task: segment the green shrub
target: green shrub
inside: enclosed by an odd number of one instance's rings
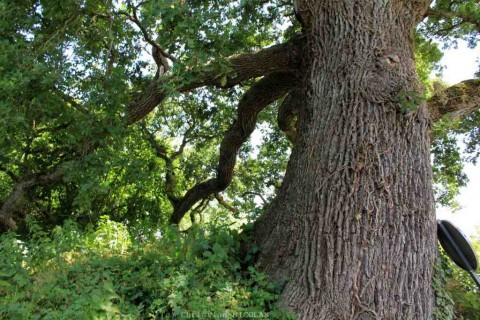
[[[446,288],[447,278],[447,274],[449,266],[448,256],[447,258],[444,254],[439,254],[435,262],[434,275],[432,282],[435,294],[435,306],[433,316],[435,320],[454,320],[454,302],[450,293]]]
[[[445,290],[449,293],[453,300],[455,308],[455,320],[480,320],[480,293],[476,285],[467,272],[461,269],[452,262],[448,260],[448,264],[445,268],[446,278]]]
[[[441,249],[438,257],[433,282],[436,298],[436,306],[434,316],[435,320],[480,320],[480,292],[476,285],[467,272],[461,269],[450,260]],[[480,250],[480,242],[478,237],[469,238],[478,257]]]
[[[272,319],[285,319],[290,317],[274,307],[280,288],[268,281],[267,277],[250,266],[242,269],[238,257],[239,250],[238,231],[214,229],[209,230],[193,229],[186,234],[172,229],[156,235],[131,237],[125,226],[103,217],[96,230],[81,231],[71,222],[56,228],[50,237],[37,228],[29,241],[23,242],[11,234],[1,235],[0,274],[0,319],[158,319],[207,318],[262,317]]]

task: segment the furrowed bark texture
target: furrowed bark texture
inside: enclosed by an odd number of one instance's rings
[[[261,249],[257,264],[276,280],[286,284],[280,302],[304,320],[363,319],[432,319],[433,293],[431,287],[432,267],[435,255],[435,221],[430,162],[429,115],[425,103],[415,111],[403,112],[397,98],[403,92],[418,91],[412,44],[412,29],[425,7],[411,7],[418,2],[386,1],[303,1],[300,5],[303,20],[307,22],[307,52],[304,56],[302,90],[303,96],[299,110],[297,129],[298,133],[282,188],[266,213],[255,225],[253,237]]]
[[[277,116],[277,120],[279,128],[283,131],[288,139],[294,144],[296,139],[297,134],[296,127],[296,118],[298,114],[298,108],[301,101],[301,91],[296,90],[287,95],[282,104],[279,108]]]
[[[469,79],[471,80],[466,80],[448,88],[436,94],[428,100],[427,105],[433,121],[439,120],[443,116],[448,115],[452,120],[461,119],[475,111],[480,109],[480,79]]]

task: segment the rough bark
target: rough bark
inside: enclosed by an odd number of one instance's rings
[[[296,120],[298,113],[299,105],[301,102],[301,92],[298,90],[294,90],[285,98],[282,104],[279,108],[277,116],[277,120],[279,128],[284,132],[287,138],[290,142],[295,143],[296,138],[297,134],[296,125]]]
[[[459,83],[444,90],[436,94],[426,102],[431,116],[432,121],[436,121],[447,115],[453,120],[460,119],[479,109],[480,109],[480,79],[471,79]]]
[[[297,136],[282,187],[266,213],[255,225],[253,237],[261,249],[257,264],[276,280],[286,284],[280,302],[304,320],[361,319],[431,319],[433,304],[431,280],[435,251],[435,218],[430,165],[429,116],[425,102],[415,111],[404,112],[397,102],[401,93],[419,90],[415,73],[412,37],[414,26],[426,9],[426,2],[382,1],[299,1],[299,13],[306,25],[307,46],[303,67],[305,73],[301,86],[303,100],[298,111]]]

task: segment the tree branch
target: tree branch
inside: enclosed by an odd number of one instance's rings
[[[254,130],[256,123],[258,114],[267,106],[281,97],[297,85],[297,80],[289,73],[275,73],[265,77],[253,85],[244,95],[239,103],[237,111],[237,119],[225,134],[221,143],[219,161],[217,169],[216,177],[203,182],[199,183],[189,190],[174,208],[174,212],[171,217],[170,221],[175,224],[178,224],[185,214],[199,201],[213,194],[222,191],[228,187],[232,180],[234,168],[238,151]]]
[[[138,121],[143,118],[167,97],[168,93],[167,87],[173,87],[176,92],[188,92],[194,89],[206,86],[217,86],[225,88],[231,87],[247,80],[267,75],[276,72],[286,72],[297,73],[299,60],[298,57],[300,47],[304,40],[302,37],[296,37],[285,43],[267,48],[253,53],[236,55],[226,58],[232,69],[232,76],[227,76],[223,73],[218,71],[208,71],[209,65],[205,66],[206,70],[191,70],[192,79],[189,83],[185,83],[185,80],[172,76],[167,78],[163,81],[154,81],[142,92],[136,94],[128,106],[126,120],[127,124],[131,124]]]
[[[215,198],[218,202],[221,205],[228,210],[233,213],[238,213],[239,211],[239,210],[228,203],[223,197],[220,193],[215,193]]]
[[[41,175],[37,175],[21,181],[16,182],[11,192],[0,208],[0,231],[6,231],[17,228],[14,219],[14,215],[26,193],[31,188],[40,185],[44,186],[52,184],[62,180],[63,176],[63,171],[61,166],[57,166],[48,173]]]
[[[193,79],[187,85],[183,79],[172,77],[167,78],[163,81],[153,81],[146,90],[135,95],[128,105],[127,114],[125,118],[127,125],[132,124],[143,118],[167,97],[166,82],[171,82],[177,92],[187,92],[199,87],[213,85],[221,87],[231,87],[249,79],[271,74],[280,71],[285,73],[272,75],[261,80],[250,89],[250,94],[245,95],[239,105],[239,111],[242,110],[241,105],[252,106],[259,106],[251,99],[259,93],[264,93],[263,97],[259,97],[258,102],[264,107],[286,93],[294,81],[290,79],[298,72],[298,57],[300,46],[305,40],[301,37],[296,37],[283,44],[277,45],[248,54],[235,55],[228,58],[234,75],[222,80],[225,74],[215,71],[192,70]],[[221,151],[221,157],[217,174],[217,178],[209,180],[192,188],[174,207],[173,221],[179,220],[196,202],[215,192],[223,190],[230,182],[237,151],[250,134],[240,128],[238,124],[234,124],[224,138],[224,143],[235,142],[231,147],[222,144]],[[48,173],[33,178],[25,179],[19,178],[19,182],[15,183],[9,197],[1,204],[0,213],[0,229],[5,230],[14,229],[16,225],[13,219],[14,214],[20,205],[24,195],[28,190],[36,186],[55,183],[63,180],[63,173],[61,168],[66,161],[59,164]],[[66,102],[85,115],[90,116],[90,112],[61,90],[54,88],[54,92]],[[93,144],[85,140],[78,151],[78,157],[69,161],[80,161],[87,155],[93,152],[99,147],[98,143]],[[277,87],[268,88],[268,82]],[[232,172],[228,173],[227,166],[231,166]],[[205,190],[199,193],[197,191],[207,186]],[[170,201],[176,201],[175,197],[171,197]],[[279,82],[284,82],[282,87]]]
[[[242,196],[248,195],[252,195],[260,197],[260,198],[265,206],[267,203],[267,201],[263,195],[259,193],[255,192],[246,192],[242,194],[244,195]]]
[[[448,115],[453,119],[460,119],[479,109],[480,109],[480,79],[471,79],[459,83],[444,90],[436,94],[427,101],[427,107],[429,111],[431,119],[435,122],[444,116]]]
[[[182,141],[177,151],[172,154],[171,159],[174,160],[183,154],[185,148],[187,144],[190,140],[190,137],[192,133],[196,126],[195,120],[193,117],[192,122],[192,123],[185,132],[183,136]]]
[[[166,52],[152,39],[147,30],[142,24],[139,19],[137,13],[137,7],[132,6],[132,8],[133,16],[128,13],[124,11],[118,11],[119,14],[124,16],[130,21],[134,23],[140,30],[141,31],[145,41],[149,43],[156,50],[163,56],[170,59],[172,61],[176,61],[175,57],[174,57]]]
[[[165,193],[172,206],[174,206],[178,203],[179,199],[175,195],[174,190],[177,182],[173,164],[174,158],[168,156],[166,147],[158,143],[153,133],[151,133],[146,127],[143,123],[140,126],[142,130],[147,136],[149,141],[155,152],[158,157],[164,160],[165,164],[166,173],[165,174]]]
[[[190,211],[190,219],[193,227],[193,224],[197,223],[196,218],[195,220],[195,215],[198,215],[199,219],[199,223],[200,222],[203,220],[202,217],[202,213],[205,209],[209,202],[209,198],[205,198],[201,200],[199,204]]]
[[[160,158],[166,161],[170,159],[167,154],[167,150],[165,146],[159,144],[156,139],[153,133],[149,131],[145,124],[141,122],[140,127],[142,131],[147,137],[150,144],[155,151],[155,154]]]
[[[62,181],[64,176],[63,166],[69,161],[78,162],[82,161],[87,155],[92,153],[101,146],[98,142],[92,142],[85,139],[72,154],[70,158],[58,164],[48,172],[44,173],[29,173],[31,170],[26,170],[22,177],[17,178],[10,193],[3,203],[0,203],[0,231],[6,231],[17,228],[14,220],[15,214],[18,210],[26,193],[31,189],[38,186],[47,186]]]
[[[476,29],[480,32],[480,20],[473,16],[471,16],[467,14],[458,13],[450,11],[444,11],[432,9],[429,9],[426,14],[426,17],[433,17],[439,19],[446,19],[450,20],[455,19],[461,19],[462,21],[461,23],[457,24],[457,26],[460,24],[465,23],[469,23],[474,25]]]
[[[61,90],[57,88],[54,88],[54,93],[67,103],[80,112],[88,116],[92,116],[91,115],[90,111],[83,106],[77,102],[76,102],[74,98],[68,95]]]
[[[301,94],[299,90],[294,90],[286,96],[282,104],[279,108],[277,116],[277,120],[280,130],[282,130],[290,141],[294,144],[296,140],[297,135],[296,124],[296,117],[298,113],[298,107],[301,100]]]

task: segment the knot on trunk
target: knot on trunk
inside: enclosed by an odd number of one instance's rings
[[[405,89],[410,82],[409,78],[402,68],[401,59],[395,52],[377,52],[369,58],[370,62],[368,64],[370,68],[365,70],[361,90],[364,97],[368,100],[375,103],[394,102],[399,92]]]

